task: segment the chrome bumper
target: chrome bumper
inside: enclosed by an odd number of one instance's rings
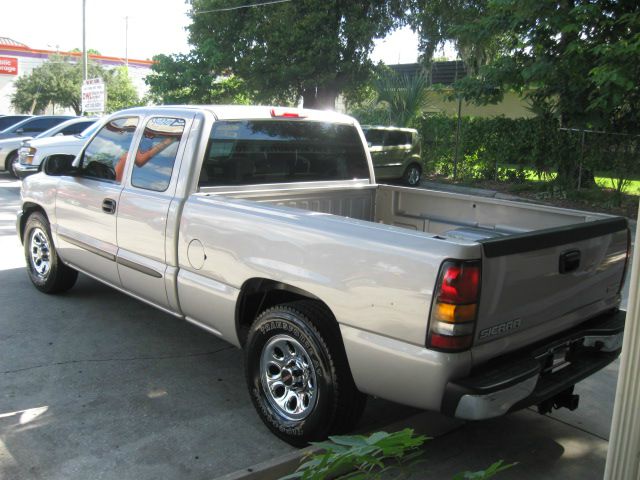
[[[442,411],[455,417],[468,420],[478,420],[496,417],[528,406],[540,404],[566,390],[585,378],[600,370],[617,358],[621,350],[624,330],[625,312],[617,311],[596,318],[577,329],[537,346],[524,353],[520,352],[492,362],[490,367],[481,369],[468,377],[448,384],[443,398]]]
[[[26,165],[19,163],[15,165],[15,171],[19,178],[24,178],[27,176],[37,173],[39,169],[39,166]]]

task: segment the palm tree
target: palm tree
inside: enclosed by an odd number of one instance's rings
[[[428,81],[426,75],[422,72],[417,75],[411,76],[405,74],[401,75],[392,71],[388,71],[380,74],[374,81],[373,86],[377,93],[377,102],[386,105],[388,110],[390,123],[395,126],[406,127],[410,126],[424,109],[428,102]]]

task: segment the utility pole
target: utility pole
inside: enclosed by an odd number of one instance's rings
[[[128,72],[128,20],[129,16],[125,16],[125,64]]]
[[[86,0],[82,0],[82,34],[83,56],[83,79],[87,81],[88,75],[88,62],[86,44]]]

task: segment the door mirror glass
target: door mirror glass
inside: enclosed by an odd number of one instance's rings
[[[44,159],[41,167],[45,174],[51,176],[69,176],[74,175],[77,170],[73,165],[75,159],[75,155],[65,154],[58,154],[56,155],[52,155]]]

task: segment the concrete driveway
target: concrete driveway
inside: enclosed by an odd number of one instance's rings
[[[242,352],[190,324],[156,310],[83,275],[73,289],[62,295],[44,295],[33,288],[25,272],[23,251],[15,232],[15,213],[18,207],[20,182],[0,173],[0,374],[0,479],[162,479],[208,479],[276,457],[294,449],[271,434],[255,413],[245,386]],[[375,399],[368,406],[361,428],[374,428],[417,412]]]
[[[0,173],[0,382],[0,479],[211,479],[273,458],[294,450],[268,432],[255,413],[244,385],[242,352],[187,323],[156,310],[81,275],[77,285],[65,295],[50,296],[37,292],[31,285],[24,270],[23,252],[14,231],[15,213],[19,200],[19,183]],[[450,478],[454,472],[485,467],[498,459],[521,462],[518,468],[506,473],[504,478],[602,478],[617,374],[617,363],[576,387],[583,396],[577,412],[560,411],[544,418],[528,410],[493,421],[463,424],[428,412],[417,416],[418,411],[372,398],[360,428],[369,431],[414,415],[408,425],[437,438],[425,449],[431,475],[417,478]]]

